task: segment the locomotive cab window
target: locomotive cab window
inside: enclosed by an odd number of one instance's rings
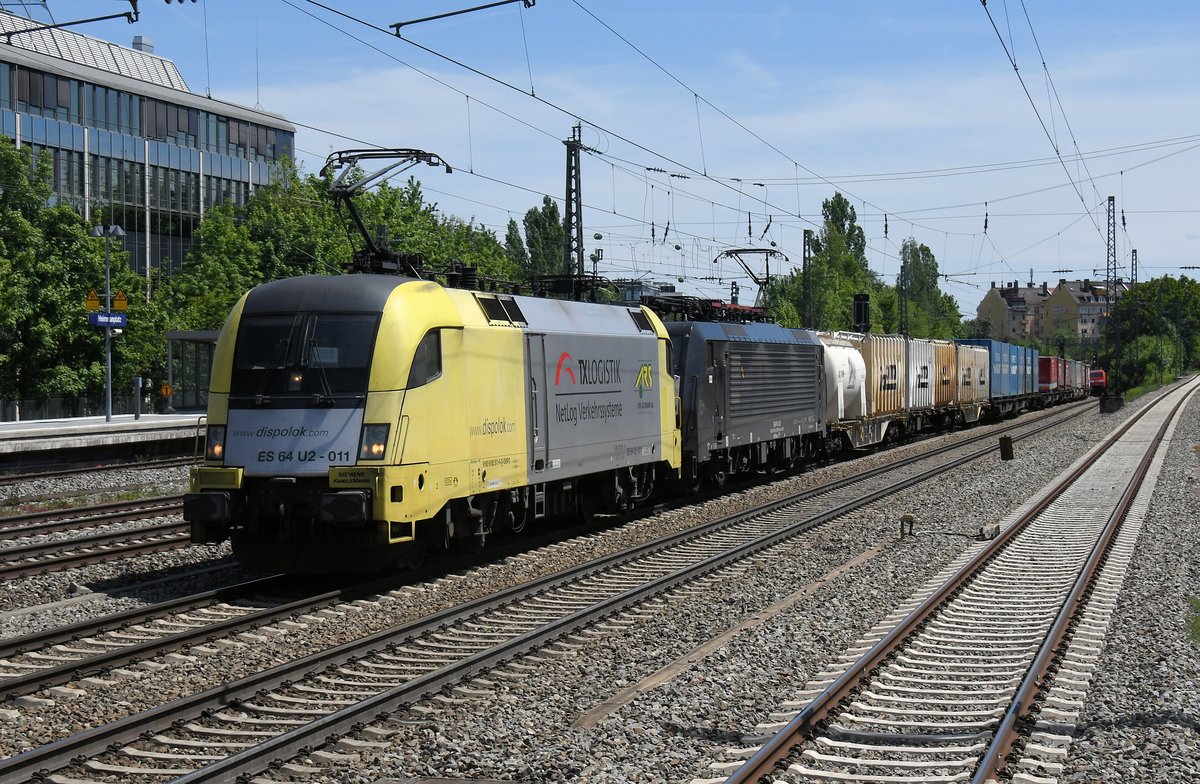
[[[422,386],[440,376],[442,371],[441,354],[441,330],[430,330],[422,339],[416,349],[406,387],[410,389]]]
[[[376,318],[367,315],[319,314],[312,317],[307,348],[302,365],[306,364],[311,367],[334,369],[365,369],[369,367]]]
[[[261,398],[292,395],[310,397],[316,395],[327,402],[338,396],[360,396],[365,394],[369,377],[371,355],[379,319],[375,314],[351,313],[300,313],[296,314],[248,314],[243,317],[238,333],[231,376],[231,394]]]
[[[297,319],[294,315],[245,317],[242,322],[247,326],[240,330],[234,358],[234,370],[261,370],[269,368],[277,369],[287,367],[287,357]]]

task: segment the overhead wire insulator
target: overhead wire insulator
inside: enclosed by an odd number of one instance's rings
[[[987,202],[985,202],[985,213],[983,229],[983,232],[986,236],[988,229],[988,219]]]

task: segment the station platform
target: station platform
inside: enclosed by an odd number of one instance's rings
[[[197,413],[162,414],[150,413],[135,419],[133,414],[114,415],[108,423],[100,416],[0,423],[0,471],[26,470],[79,463],[135,460],[141,457],[183,456],[200,453],[203,448],[205,415]]]

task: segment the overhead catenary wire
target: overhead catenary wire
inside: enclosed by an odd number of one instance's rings
[[[998,37],[1025,94],[1044,132],[1055,151],[1057,157],[1072,187],[1075,191],[1082,205],[1086,208],[1086,202],[1075,180],[1068,169],[1053,135],[1047,127],[1044,119],[1025,82],[1024,78],[1021,74],[1016,60],[1015,53],[1005,41],[987,5],[986,0],[981,0],[981,4]],[[1105,235],[1096,218],[1088,213],[1099,236],[1103,239]]]
[[[557,134],[553,134],[542,129],[533,124],[524,121],[510,113],[501,111],[494,106],[487,106],[498,113],[511,119],[515,120],[532,129],[546,136],[559,141]],[[614,185],[612,193],[613,203],[610,209],[602,210],[614,214],[618,214],[618,205],[616,201],[617,197],[617,190],[615,186],[616,174],[617,167],[610,162],[610,172]],[[729,206],[721,204],[719,200],[714,200],[710,198],[705,198],[701,196],[692,197],[687,195],[681,190],[672,195],[684,198],[695,198],[702,201],[709,201],[712,210],[715,211],[716,206],[721,206],[724,210]],[[699,103],[704,98],[698,93],[693,92],[693,101],[697,109],[697,128],[698,134],[702,134],[704,130],[699,116],[700,112]],[[800,215],[802,206],[799,196],[799,184],[802,178],[798,176],[791,178],[797,185],[797,208],[794,213],[789,209],[780,211],[785,214]],[[762,215],[764,220],[770,220],[772,213],[772,205],[766,204],[767,199],[764,194],[764,199],[759,202],[763,203],[764,209],[760,214],[757,209],[754,212]],[[699,176],[709,180],[717,179],[716,175],[707,169],[707,164],[702,155],[702,170]],[[925,229],[933,231],[941,231],[945,233],[944,229],[940,228],[936,228],[918,223],[912,225]],[[671,224],[671,229],[682,229],[684,225],[672,219]],[[444,81],[430,75],[426,74],[427,76],[452,89],[457,89],[452,87]],[[527,192],[541,194],[543,189],[537,188],[526,188]],[[972,232],[952,232],[957,236],[972,236]],[[658,157],[658,153],[653,150],[646,147],[639,148],[645,150]],[[799,164],[794,162],[793,167],[795,174],[799,175]],[[515,186],[515,183],[509,183],[497,178],[492,178],[506,185]],[[774,219],[782,225],[788,225],[786,221],[781,221],[779,217],[775,215]],[[469,93],[462,92],[469,105],[471,96]],[[843,190],[838,183],[828,180],[834,187]],[[862,216],[863,221],[874,220],[869,215]],[[929,215],[922,219],[927,221],[935,218],[937,216]],[[817,222],[810,219],[805,216],[805,220],[817,226]],[[766,181],[776,181],[776,178],[757,178]],[[602,158],[608,156],[608,153],[595,153]],[[717,222],[715,219],[711,222],[714,228],[714,235]],[[917,215],[918,211],[907,212],[908,215]],[[957,216],[943,216],[947,219],[953,219]],[[613,135],[627,142],[629,141],[618,135]],[[568,111],[559,107],[554,107],[565,112]],[[406,63],[402,63],[407,67],[413,68]],[[1076,146],[1076,150],[1079,155],[1083,154],[1078,152],[1078,146]],[[370,47],[378,51],[382,51],[375,47]],[[419,69],[414,68],[412,69],[420,73]],[[398,62],[403,62],[396,58],[392,57]],[[993,215],[998,215],[999,213],[992,212]],[[524,90],[517,90],[523,94]],[[907,211],[898,211],[903,214]],[[473,160],[470,167],[473,168]],[[1008,198],[1016,198],[1015,195]],[[478,98],[475,102],[480,103]],[[1148,165],[1148,162],[1141,165]],[[1070,156],[1063,156],[1062,157],[1067,158]],[[672,230],[671,234],[676,233]],[[1026,213],[1029,214],[1037,214],[1035,213]],[[319,3],[315,5],[323,5]],[[940,208],[943,209],[950,209],[948,208]],[[292,3],[287,4],[292,5]]]
[[[298,6],[291,0],[281,0],[284,4],[346,36],[364,46],[465,97],[474,98],[475,103],[480,104],[543,135],[558,141],[557,136],[491,104],[467,93],[439,78],[415,66],[314,14]],[[524,91],[498,79],[407,39],[400,39],[436,56],[449,61],[525,95]],[[338,16],[392,36],[391,32],[315,0],[303,0],[308,3],[324,9]],[[626,139],[621,135],[608,131],[602,127],[589,123],[621,140],[675,165],[679,165],[673,160]],[[588,122],[574,114],[542,98],[531,96],[538,101],[578,120]],[[602,156],[606,154],[584,147],[589,154]],[[321,130],[298,122],[294,125],[315,130]],[[341,134],[333,134],[356,141],[361,141]],[[691,170],[695,173],[715,182],[712,178]],[[364,142],[378,147],[382,146]]]
[[[504,88],[527,96],[532,100],[565,115],[570,119],[596,128],[628,145],[669,163],[673,166],[733,190],[728,184],[709,177],[701,171],[670,156],[649,147],[543,97],[535,95],[505,80],[399,34],[334,8],[319,0],[303,0],[309,4],[321,8],[362,26],[396,38],[436,58],[443,60]],[[341,29],[312,14],[307,14],[344,33]],[[299,11],[293,0],[279,0]],[[355,37],[360,42],[383,54],[379,49]],[[396,59],[408,67],[413,67]]]
[[[449,58],[444,55],[434,52],[426,47],[419,47],[421,48],[426,50],[437,56],[464,67],[473,72],[478,73],[483,76],[499,83],[504,84],[511,89],[514,89],[524,94],[524,91],[520,90],[514,86],[508,84],[494,77],[493,77],[464,64],[460,63],[452,58]],[[359,23],[364,24],[375,29],[381,29],[376,26],[372,25],[368,22],[365,22],[343,12],[332,9],[327,6],[323,3],[315,2],[315,0],[308,0],[308,2],[331,11],[345,18],[350,19]],[[550,136],[554,135],[546,131],[537,128],[529,123],[522,121],[510,114],[506,112],[496,109],[496,107],[485,104],[502,115],[516,120],[529,127],[533,128],[539,132],[545,135]],[[404,62],[381,50],[377,47],[375,47],[348,33],[344,33],[346,34],[370,47],[375,50],[380,52],[403,64],[408,67],[414,67]],[[568,114],[573,117],[577,115],[566,110],[542,99],[537,99],[548,105],[554,106],[554,108],[558,110]],[[670,160],[670,159],[660,155],[660,154],[648,148],[635,144],[633,145],[649,152],[657,157],[662,157],[666,160]],[[425,73],[419,69],[413,69],[422,74],[428,76],[438,82],[457,91],[457,89],[449,86],[445,82]],[[714,180],[719,179],[710,174],[706,172],[699,172],[698,175],[705,177],[710,180]],[[919,224],[913,224],[916,225],[920,225],[924,229],[932,231],[941,231],[941,229],[936,229],[932,227],[926,226]],[[693,92],[693,97],[695,101],[703,100],[699,93]],[[837,188],[841,187],[836,183],[822,178],[823,181],[831,182],[830,183],[833,187]],[[628,143],[631,142],[620,135],[614,134],[618,138],[620,138]],[[904,211],[908,214],[915,214],[920,211],[911,210],[909,211]],[[288,0],[283,1],[294,8],[296,8],[294,4]],[[768,208],[777,207],[777,205],[764,204],[764,206]],[[800,165],[798,162],[793,161],[794,167],[798,169]],[[335,29],[340,30],[342,29],[335,26],[329,25]],[[316,17],[311,14],[307,14],[315,18],[320,19],[320,17]],[[330,24],[324,20],[319,20],[328,24]],[[1029,193],[1035,193],[1039,191],[1033,191]],[[475,102],[480,102],[477,98]],[[812,225],[817,225],[814,221]],[[413,43],[415,45],[419,46],[421,45]],[[839,189],[844,190],[844,187]],[[802,219],[807,220],[800,216]],[[1014,198],[1013,196],[1008,198]],[[414,42],[408,41],[410,43]],[[712,107],[715,109],[717,107]],[[799,210],[796,212],[799,213]],[[733,121],[731,117],[731,121]]]

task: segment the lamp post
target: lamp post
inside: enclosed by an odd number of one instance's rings
[[[112,224],[106,227],[98,226],[93,226],[89,232],[89,236],[96,238],[104,237],[105,242],[105,316],[111,315],[110,239],[111,237],[123,238],[126,234],[119,225]],[[112,378],[111,345],[112,329],[110,324],[106,321],[105,326],[105,416],[106,422],[110,422],[112,417]]]

